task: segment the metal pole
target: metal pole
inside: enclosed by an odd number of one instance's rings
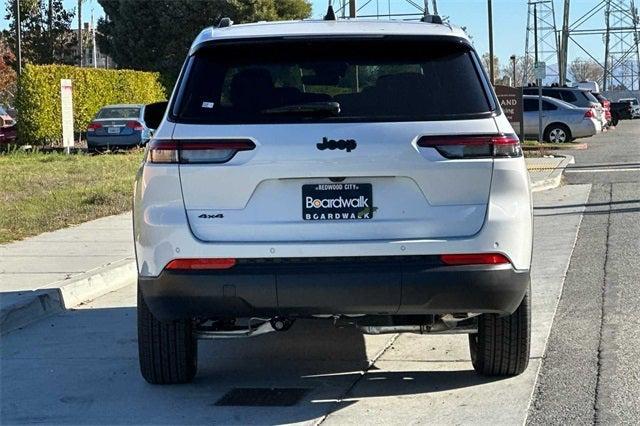
[[[16,0],[16,19],[17,51],[18,75],[20,75],[22,71],[22,57],[21,34],[21,25],[20,4],[20,0]]]
[[[563,24],[561,37],[560,50],[560,80],[559,82],[561,86],[566,84],[567,69],[568,55],[569,31],[570,5],[570,0],[564,0],[563,20]]]
[[[349,0],[349,17],[351,18],[355,18],[357,9],[356,8],[356,0]]]
[[[513,87],[517,87],[516,76],[516,62],[517,58],[515,54],[510,57],[510,58],[512,62],[512,72],[513,78],[512,83]]]
[[[543,138],[542,131],[542,81],[536,74],[536,83],[538,87],[538,142],[542,142]],[[538,34],[537,11],[537,5],[534,5],[534,32],[535,64],[536,69],[538,65]]]
[[[433,3],[433,7],[434,15],[438,15],[437,2],[438,1],[434,0],[431,2]]]
[[[493,31],[492,8],[492,0],[487,0],[488,14],[488,20],[489,42],[489,48],[490,64],[489,63],[490,70],[490,79],[492,86],[495,81],[494,59],[493,38]]]
[[[607,91],[608,87],[608,75],[610,71],[609,69],[610,65],[609,60],[610,36],[610,8],[611,4],[610,1],[607,1],[605,13],[605,22],[606,26],[605,41],[605,52],[604,65],[603,82],[603,86],[602,90],[603,92]]]

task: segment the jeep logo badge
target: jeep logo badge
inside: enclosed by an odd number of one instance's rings
[[[356,149],[357,145],[356,141],[352,139],[346,140],[331,140],[324,137],[323,138],[322,142],[316,145],[319,150],[323,150],[327,149],[332,150],[338,149],[341,150],[345,150],[350,153],[352,150]]]

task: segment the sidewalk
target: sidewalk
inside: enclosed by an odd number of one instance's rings
[[[564,156],[531,158],[526,158],[527,168],[529,172],[532,184],[532,191],[536,192],[551,189],[557,187],[561,184],[562,174],[567,166],[575,162],[573,157],[569,155]]]
[[[34,319],[88,300],[92,296],[97,297],[114,282],[118,284],[124,280],[135,279],[135,272],[130,213],[103,218],[76,226],[46,233],[17,242],[0,246],[0,329],[3,333],[24,325]],[[107,275],[110,282],[104,282]]]

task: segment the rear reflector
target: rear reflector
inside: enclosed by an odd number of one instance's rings
[[[510,262],[504,255],[495,253],[482,253],[480,254],[455,254],[441,255],[440,258],[443,263],[447,265],[488,265],[509,264]]]
[[[499,135],[451,135],[423,136],[418,140],[417,145],[422,148],[434,148],[444,157],[450,159],[489,158],[505,158],[518,157],[522,156],[522,151],[518,137],[514,134]]]
[[[149,144],[149,152],[147,160],[151,163],[184,163],[182,164],[224,163],[230,160],[235,156],[237,152],[253,150],[257,146],[251,140],[243,139],[226,139],[222,140],[152,140]]]
[[[199,258],[197,259],[175,259],[168,263],[165,268],[167,270],[216,270],[232,268],[236,263],[236,258]]]

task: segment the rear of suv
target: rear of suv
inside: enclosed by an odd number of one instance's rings
[[[198,339],[248,337],[271,331],[286,331],[299,317],[333,321],[336,325],[357,327],[365,333],[468,333],[473,367],[483,375],[517,375],[528,365],[530,333],[530,267],[532,248],[532,210],[529,179],[518,139],[502,112],[472,45],[461,30],[433,23],[309,21],[254,24],[205,29],[193,44],[164,115],[147,149],[146,158],[137,176],[134,199],[134,229],[139,278],[138,317],[140,364],[143,377],[151,383],[188,383],[196,373]],[[148,106],[150,114],[164,105]]]

